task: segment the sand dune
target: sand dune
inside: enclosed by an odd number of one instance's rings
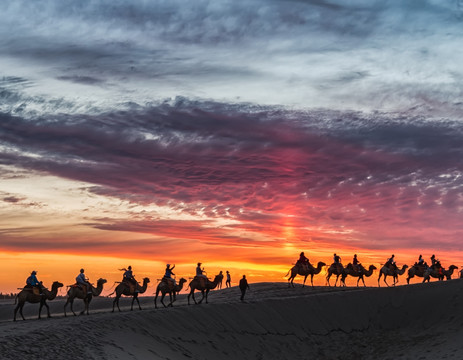
[[[211,292],[208,304],[187,306],[185,295],[180,296],[174,308],[155,310],[151,296],[142,298],[143,311],[126,311],[114,314],[109,312],[112,300],[105,298],[94,299],[91,315],[63,318],[62,313],[63,300],[53,301],[52,319],[11,322],[14,305],[2,303],[0,309],[0,353],[2,359],[56,359],[61,358],[86,359],[463,359],[463,280],[452,281],[385,288],[302,288],[288,289],[285,283],[268,283],[252,284],[245,303],[239,302],[239,289],[233,288]],[[37,305],[26,304],[29,315],[37,316]]]

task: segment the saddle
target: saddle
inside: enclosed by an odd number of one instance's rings
[[[162,280],[162,282],[166,284],[169,290],[172,291],[174,290],[174,285],[175,287],[174,281],[173,279],[164,277]]]
[[[196,277],[195,275],[194,280],[197,280],[201,286],[201,287],[205,288],[206,286],[206,281],[207,279],[203,277],[197,276]]]
[[[31,291],[33,295],[41,296],[40,295],[40,288],[36,286],[29,285],[25,285],[21,290]],[[17,289],[21,289],[22,288],[19,288]]]
[[[302,263],[298,262],[297,265],[299,270],[306,272],[309,270],[309,264],[307,263]]]
[[[133,294],[136,292],[137,288],[136,284],[135,284],[132,282],[128,280],[125,279],[121,282],[123,283],[129,287],[129,291],[132,295]]]

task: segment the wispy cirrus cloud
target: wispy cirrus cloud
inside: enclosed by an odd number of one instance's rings
[[[178,219],[175,226],[164,226],[162,215],[137,218],[137,212],[131,214],[132,219],[99,220],[90,226],[100,229],[153,234],[160,237],[187,238],[195,227],[198,241],[219,241],[232,234],[239,239],[249,238],[249,234],[260,234],[260,240],[285,237],[284,227],[292,227],[294,239],[312,238],[325,243],[337,243],[343,230],[342,240],[371,247],[386,248],[391,246],[412,247],[419,237],[421,244],[432,244],[436,237],[449,239],[440,243],[453,248],[462,231],[459,219],[463,208],[463,199],[460,194],[463,186],[460,141],[463,129],[458,121],[427,120],[420,118],[403,118],[386,114],[367,115],[353,112],[291,111],[280,108],[229,105],[221,103],[200,103],[179,99],[176,105],[166,104],[129,112],[104,113],[97,116],[54,116],[32,122],[9,115],[3,115],[0,137],[5,147],[1,157],[2,164],[15,166],[93,185],[89,190],[99,196],[118,199],[134,206],[164,206],[179,213],[205,219],[196,223]]]

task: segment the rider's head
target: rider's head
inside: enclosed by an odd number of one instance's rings
[[[201,266],[202,264],[203,263],[199,262],[198,261],[197,266]]]
[[[35,270],[31,272],[31,275],[36,275],[37,273]]]
[[[301,256],[304,255],[304,252],[301,252],[300,254]]]
[[[128,269],[129,270],[133,269],[132,268],[129,264]]]
[[[80,269],[80,273],[84,273],[84,269],[82,269],[84,268]]]
[[[357,257],[357,254],[354,254],[354,257]]]

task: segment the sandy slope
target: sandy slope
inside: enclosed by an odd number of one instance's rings
[[[0,322],[0,353],[2,359],[53,359],[62,358],[85,359],[463,359],[463,280],[453,280],[447,282],[401,286],[394,288],[359,288],[332,289],[322,287],[314,289],[302,288],[288,289],[286,284],[278,283],[253,284],[246,303],[239,303],[239,290],[235,288],[211,292],[209,304],[187,306],[185,296],[181,297],[174,308],[154,310],[151,298],[143,298],[144,311],[109,313],[111,299],[102,298],[95,302],[92,315],[64,318],[55,311],[53,319]],[[13,306],[3,304],[0,308],[1,319],[5,319],[7,307],[11,321]],[[62,311],[62,301],[54,304]],[[33,310],[37,311],[37,305],[28,305]]]

